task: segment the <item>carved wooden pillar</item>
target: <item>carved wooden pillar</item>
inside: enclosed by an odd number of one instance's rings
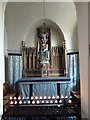
[[[62,60],[63,53],[63,49],[64,48],[60,47],[59,52],[60,56],[59,57],[59,65],[61,70],[63,67],[62,62],[63,58]]]
[[[31,48],[29,48],[29,69],[31,69],[31,62],[32,52]]]
[[[57,68],[61,69],[61,60],[60,49],[62,47],[58,47],[58,61],[59,67]]]
[[[50,45],[49,43],[50,47],[49,46],[50,49],[50,54],[49,52],[50,58],[50,67],[51,69],[52,61],[52,54],[51,41],[51,35],[50,30],[49,28],[49,32],[50,36],[49,34],[50,39],[49,37],[50,41]]]
[[[39,68],[39,53],[40,47],[39,38],[37,41],[37,46],[36,59],[36,68]]]
[[[35,48],[35,69],[37,69],[37,48]]]
[[[22,41],[22,76],[26,75],[24,73],[27,67],[27,57],[26,52],[25,43],[26,42]]]
[[[35,62],[36,52],[36,48],[33,48],[33,69],[35,69],[36,63]]]
[[[52,58],[52,62],[51,69],[53,69],[53,58],[54,48],[52,46],[52,56],[51,56]]]
[[[33,69],[33,48],[31,48],[31,69]]]
[[[53,61],[52,59],[53,63],[53,69],[55,69],[55,68],[56,64],[55,66],[56,63],[55,56],[56,58],[55,53],[55,47],[53,47],[53,59],[52,57]]]
[[[27,61],[27,69],[29,69],[29,48],[26,49]]]
[[[54,63],[55,65],[55,69],[57,69],[57,61],[58,63],[57,58],[58,54],[57,53],[57,47],[55,47],[55,59],[54,57],[55,61]]]
[[[53,48],[52,46],[51,53],[51,58],[52,60],[51,69],[53,69]]]
[[[64,39],[63,46],[63,50],[64,54],[63,52],[64,57],[63,55],[64,59],[65,67],[65,73],[64,71],[65,76],[68,76],[68,71],[67,62],[67,58],[66,45],[66,41]]]
[[[58,47],[56,47],[56,69],[59,69],[59,54]]]
[[[55,69],[57,69],[57,47],[55,47]]]
[[[65,63],[65,49],[63,45],[63,49],[62,60],[62,67],[64,71],[64,76],[66,72]]]

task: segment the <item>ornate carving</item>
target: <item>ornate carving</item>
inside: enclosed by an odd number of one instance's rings
[[[50,60],[49,62],[50,55],[49,52],[51,48],[49,47],[51,46],[50,43],[51,45],[50,38],[50,28],[49,28],[45,26],[41,26],[40,28],[37,28],[37,35],[39,39],[37,40],[39,40],[38,44],[39,42],[38,46],[39,54],[40,64],[46,64],[44,63],[49,64]]]
[[[67,74],[67,62],[66,58],[67,60],[66,53],[66,46],[65,41],[64,41],[62,46],[58,47],[54,46],[56,47],[51,47],[51,37],[50,28],[46,27],[48,28],[39,27],[41,28],[37,28],[37,34],[38,38],[37,41],[37,45],[36,49],[35,47],[25,47],[25,41],[22,41],[22,56],[23,72],[22,70],[23,77],[28,76],[28,77],[31,76],[63,76]]]

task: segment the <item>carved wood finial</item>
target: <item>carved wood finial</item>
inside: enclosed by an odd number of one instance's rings
[[[25,41],[22,41],[22,48],[25,47]]]
[[[63,49],[66,49],[66,40],[64,40],[63,43]]]

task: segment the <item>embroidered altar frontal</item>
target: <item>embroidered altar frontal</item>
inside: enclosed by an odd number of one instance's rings
[[[44,96],[48,97],[49,96],[53,97],[51,96],[55,96],[59,95],[59,96],[63,95],[65,98],[65,96],[69,96],[70,94],[70,78],[66,77],[26,77],[28,78],[23,78],[18,81],[18,87],[17,91],[20,96],[25,98],[27,97],[36,96],[40,97],[40,96],[44,97]]]

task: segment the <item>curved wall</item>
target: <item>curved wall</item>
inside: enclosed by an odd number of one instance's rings
[[[50,27],[51,37],[51,46],[62,46],[64,40],[64,36],[61,30],[58,26],[59,25],[55,25],[57,24],[55,23],[49,19],[44,19],[46,20],[41,19],[41,20],[36,21],[36,23],[34,23],[30,28],[29,26],[28,31],[27,29],[24,35],[24,40],[26,44],[27,47],[36,47],[37,39],[38,39],[37,36],[37,28],[43,25],[43,21],[45,21],[46,26]]]
[[[42,19],[43,19],[43,3],[23,3],[17,3],[13,2],[15,3],[8,3],[6,9],[6,19],[5,21],[7,34],[8,44],[8,49],[11,50],[15,51],[19,51],[22,49],[20,48],[21,42],[22,40],[26,40],[28,46],[33,46],[35,45],[35,41],[34,41],[36,38],[34,34],[35,34],[35,26],[33,26],[34,24],[37,26],[36,22]],[[75,6],[73,2],[69,3],[64,2],[60,3],[55,2],[53,3],[45,3],[45,18],[52,21],[61,29],[63,34],[66,41],[67,50],[70,51],[77,51],[78,49],[77,29],[77,22]],[[55,28],[52,26],[54,26],[52,23],[51,28],[52,38],[52,46],[57,45],[59,45],[61,39],[59,34]],[[26,39],[26,35],[27,30],[28,30],[29,36],[28,34]]]

